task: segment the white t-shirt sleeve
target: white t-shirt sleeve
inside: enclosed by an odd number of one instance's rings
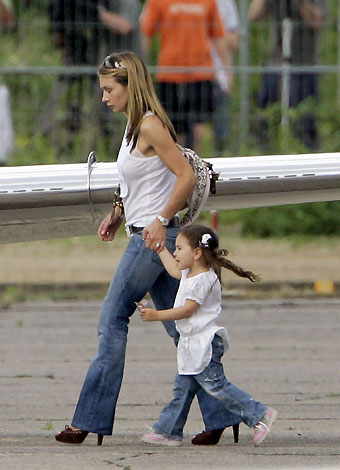
[[[239,27],[239,19],[237,7],[234,0],[218,0],[217,4],[219,9],[223,24],[226,30],[233,31],[237,30]]]
[[[197,278],[199,279],[193,278],[189,283],[187,279],[187,287],[184,294],[186,300],[193,300],[200,305],[204,305],[208,294],[211,287],[209,282],[203,282],[207,279],[201,277]]]

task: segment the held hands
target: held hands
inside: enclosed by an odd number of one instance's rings
[[[166,227],[163,226],[157,218],[150,224],[144,228],[142,236],[145,241],[145,244],[147,248],[160,253],[163,249],[165,245],[166,237]]]
[[[123,216],[119,208],[115,208],[113,211],[104,218],[99,227],[97,233],[99,237],[102,241],[112,241],[123,219]]]

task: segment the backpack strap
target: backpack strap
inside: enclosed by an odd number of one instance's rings
[[[193,170],[197,181],[195,186],[183,209],[187,209],[182,218],[180,224],[181,227],[191,224],[199,215],[210,193],[212,194],[216,194],[216,182],[219,178],[219,174],[213,170],[213,165],[210,163],[205,161],[201,158],[191,149],[182,147],[177,144],[177,145],[183,156],[187,159]]]

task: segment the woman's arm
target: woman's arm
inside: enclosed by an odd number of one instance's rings
[[[122,211],[116,207],[113,211],[104,218],[98,227],[97,234],[102,241],[112,241],[124,218]]]
[[[164,248],[159,254],[160,257],[164,266],[169,274],[171,276],[177,279],[181,279],[181,270],[178,269],[177,263],[174,257],[168,250],[165,246]]]
[[[191,167],[174,142],[167,128],[163,126],[158,117],[154,116],[149,116],[144,119],[141,126],[138,144],[141,151],[146,154],[145,149],[159,156],[165,165],[172,173],[176,175],[176,181],[172,192],[169,196],[168,202],[159,215],[171,220],[183,206],[192,192],[196,182],[196,178]],[[165,244],[166,230],[158,219],[154,219],[156,220],[143,230],[143,237],[146,241],[147,248],[153,249],[159,253],[163,248]]]
[[[199,306],[198,302],[191,300],[186,300],[184,306],[170,309],[157,311],[157,310],[150,308],[140,308],[139,310],[143,321],[162,321],[179,320],[191,317],[195,313]]]

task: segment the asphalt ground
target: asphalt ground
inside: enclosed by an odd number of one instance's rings
[[[276,408],[280,414],[267,440],[257,449],[252,444],[252,433],[245,425],[241,424],[239,444],[234,445],[231,430],[226,428],[219,445],[211,447],[192,446],[191,436],[202,430],[203,426],[198,406],[194,402],[187,424],[182,448],[166,448],[144,444],[139,438],[157,418],[162,408],[172,398],[172,384],[176,369],[175,348],[159,323],[143,323],[137,314],[133,316],[130,327],[124,380],[117,408],[114,436],[105,438],[102,447],[96,446],[96,436],[90,435],[81,446],[68,446],[56,443],[53,435],[70,422],[89,362],[97,346],[96,328],[100,303],[95,301],[59,302],[46,301],[17,303],[0,310],[0,470],[82,469],[169,470],[319,468],[340,468],[340,299],[292,300],[225,300],[220,323],[227,327],[231,338],[231,347],[224,357],[225,372],[229,379],[259,400]]]

